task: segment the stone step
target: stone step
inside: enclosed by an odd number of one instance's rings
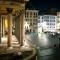
[[[10,40],[13,41],[19,41],[17,40]]]
[[[20,47],[20,44],[11,44],[12,47]]]
[[[19,44],[19,42],[11,42],[11,44]]]
[[[11,44],[19,44],[19,42],[11,42]],[[7,42],[3,42],[0,44],[7,44]]]
[[[20,47],[20,44],[11,44],[12,47]],[[0,44],[0,48],[2,46],[6,46],[7,48],[7,44]]]

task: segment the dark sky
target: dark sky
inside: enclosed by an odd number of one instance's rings
[[[41,11],[45,11],[49,8],[60,8],[60,1],[58,0],[30,0],[29,3],[29,5],[33,6],[32,7]]]

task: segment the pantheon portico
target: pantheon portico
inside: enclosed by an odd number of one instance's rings
[[[12,40],[11,36],[14,35],[16,36],[18,41],[19,41],[20,46],[24,45],[23,44],[23,37],[24,31],[23,33],[24,28],[23,30],[24,22],[24,16],[25,8],[25,4],[28,2],[25,0],[0,0],[0,44],[1,42],[1,38],[6,35],[7,35],[7,47],[11,47],[11,40]],[[14,32],[13,33],[13,31],[14,31]]]

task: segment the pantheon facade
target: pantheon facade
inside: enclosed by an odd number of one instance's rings
[[[11,43],[12,37],[11,39],[12,35],[15,35],[17,39],[19,42],[20,46],[24,45],[23,44],[23,40],[24,30],[23,28],[24,24],[24,16],[25,10],[25,6],[28,0],[0,0],[0,43],[1,45],[2,37],[4,37],[6,34],[7,38],[7,47],[11,47]]]

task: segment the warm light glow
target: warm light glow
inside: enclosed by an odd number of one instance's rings
[[[25,24],[26,27],[29,26],[26,21]]]
[[[26,30],[28,26],[28,30],[30,28],[28,23],[26,22],[25,21],[24,28],[26,27]]]
[[[8,27],[8,21],[9,20],[5,19],[5,28],[7,31]]]
[[[3,36],[1,39],[1,43],[7,44],[8,38],[7,36]],[[18,41],[15,35],[12,35],[11,38],[12,38],[11,42],[15,42],[15,40],[17,44]]]

